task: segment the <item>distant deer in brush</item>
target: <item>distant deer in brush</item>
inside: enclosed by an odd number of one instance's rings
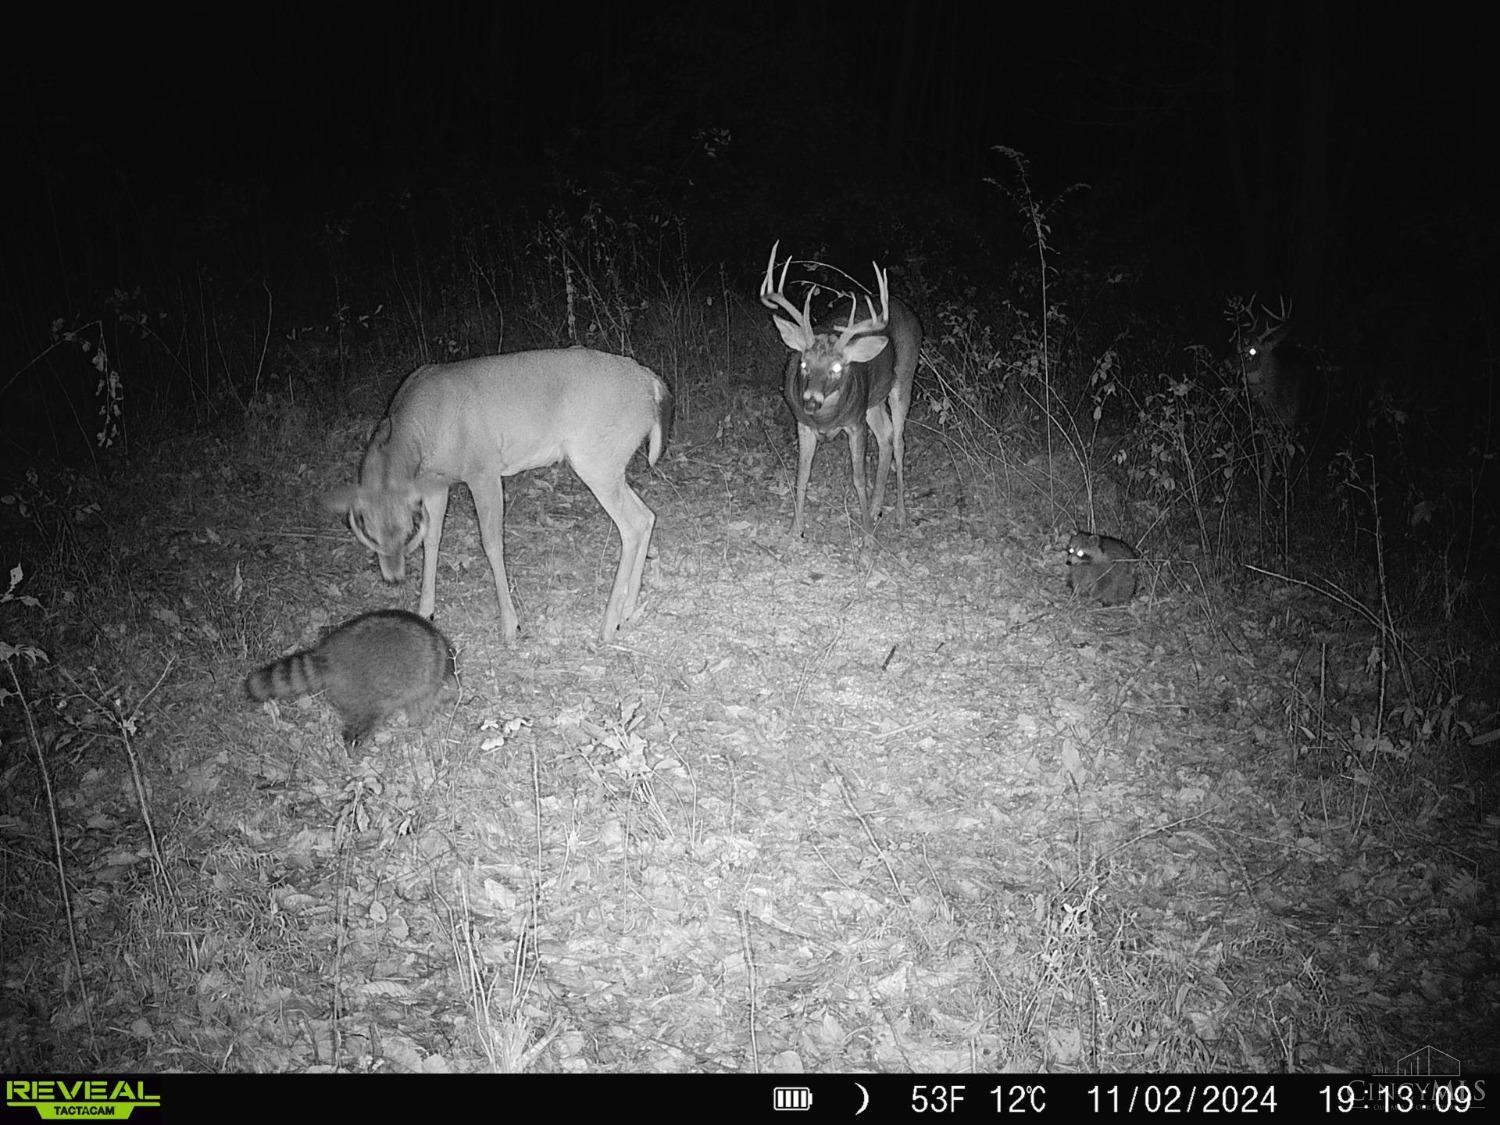
[[[615,523],[621,540],[621,551],[600,637],[608,642],[635,610],[655,516],[627,483],[624,470],[637,448],[646,443],[650,465],[659,457],[669,422],[671,395],[659,376],[628,358],[581,348],[513,353],[417,368],[402,384],[366,448],[358,484],[335,489],[322,498],[327,507],[346,514],[357,539],[376,554],[384,580],[394,583],[404,579],[406,555],[421,541],[424,553],[419,615],[429,618],[434,613],[437,558],[451,485],[465,482],[475,502],[481,542],[493,572],[503,641],[514,644],[519,625],[503,562],[504,477],[566,460]]]
[[[760,301],[774,312],[785,312],[790,319],[772,317],[784,342],[793,352],[786,366],[784,393],[797,424],[799,452],[792,537],[803,534],[805,499],[810,470],[819,435],[847,434],[865,544],[872,543],[874,521],[879,518],[892,456],[896,467],[896,510],[898,527],[904,529],[904,429],[923,333],[919,320],[905,304],[889,297],[886,273],[874,265],[881,311],[868,296],[865,301],[869,316],[857,322],[859,300],[852,297],[848,323],[827,322],[815,329],[810,318],[812,289],[800,310],[785,297],[784,288],[790,258],[783,267],[779,283],[774,276],[778,242],[774,244],[760,290]],[[873,499],[867,496],[865,457],[865,426],[875,435],[879,450]]]
[[[1284,474],[1313,420],[1320,381],[1317,368],[1307,351],[1288,339],[1291,327],[1284,310],[1278,314],[1268,313],[1251,328],[1241,358],[1244,380],[1252,405],[1264,427],[1265,450],[1260,468],[1262,485],[1267,484],[1278,466]]]

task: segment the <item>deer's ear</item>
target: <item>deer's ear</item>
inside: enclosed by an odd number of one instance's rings
[[[861,337],[844,350],[846,361],[863,363],[868,362],[880,354],[886,347],[888,343],[888,337],[883,335]]]
[[[787,347],[795,351],[803,351],[810,346],[812,342],[802,328],[780,317],[773,317],[773,321]]]

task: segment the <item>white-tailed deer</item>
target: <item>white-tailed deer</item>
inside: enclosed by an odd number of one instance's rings
[[[625,467],[637,448],[649,439],[648,462],[658,460],[669,421],[671,394],[655,373],[627,358],[581,348],[516,353],[420,367],[405,379],[366,448],[358,485],[339,488],[323,497],[327,507],[345,513],[358,540],[376,553],[384,580],[394,583],[404,579],[405,557],[421,540],[424,552],[419,614],[428,618],[434,613],[437,558],[451,485],[467,483],[475,503],[482,545],[493,572],[504,641],[513,644],[519,628],[503,562],[503,477],[566,460],[618,527],[622,548],[600,635],[607,642],[635,610],[655,515],[625,481]]]
[[[760,301],[774,312],[785,312],[791,319],[772,317],[785,343],[794,353],[787,363],[784,393],[798,426],[799,452],[792,537],[802,536],[805,496],[818,436],[847,433],[865,543],[872,542],[874,521],[879,517],[892,456],[896,467],[896,506],[898,527],[904,528],[904,427],[922,339],[922,324],[906,305],[889,297],[886,273],[875,265],[881,308],[878,314],[871,299],[866,297],[869,318],[856,322],[859,301],[854,297],[847,324],[827,323],[815,330],[810,317],[812,289],[800,311],[783,294],[789,259],[778,283],[773,273],[779,242],[774,244],[760,291]],[[875,434],[879,450],[873,499],[866,496],[865,425]]]
[[[1267,483],[1278,465],[1284,472],[1297,450],[1300,437],[1311,421],[1318,382],[1317,368],[1304,350],[1286,339],[1291,327],[1283,314],[1269,314],[1270,320],[1253,327],[1241,358],[1246,388],[1256,412],[1265,424],[1266,449],[1261,468],[1262,485]]]

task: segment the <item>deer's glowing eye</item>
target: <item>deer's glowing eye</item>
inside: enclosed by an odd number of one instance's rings
[[[831,368],[831,373],[836,376],[842,372],[843,364],[839,362],[835,362]]]

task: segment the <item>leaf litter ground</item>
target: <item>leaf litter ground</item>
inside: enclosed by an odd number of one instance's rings
[[[35,805],[4,824],[43,861],[7,886],[7,986],[25,1000],[0,1027],[6,1069],[515,1070],[550,1072],[1380,1069],[1427,1043],[1477,1066],[1494,1065],[1495,956],[1487,916],[1494,844],[1432,811],[1419,835],[1346,814],[1352,770],[1320,754],[1306,722],[1305,641],[1322,609],[1277,587],[1212,588],[1191,568],[1158,567],[1130,608],[1094,609],[1070,599],[1062,581],[1065,528],[1047,525],[998,487],[955,506],[951,466],[913,426],[908,529],[882,522],[873,555],[860,552],[843,442],[823,446],[814,471],[806,541],[790,543],[790,452],[759,435],[741,445],[681,424],[665,459],[631,478],[659,519],[640,612],[614,645],[595,640],[619,546],[613,525],[562,466],[509,481],[505,549],[524,629],[516,650],[498,644],[492,582],[463,489],[449,510],[439,572],[437,621],[458,647],[463,696],[420,732],[394,724],[350,759],[338,747],[337,719],[315,699],[254,708],[238,695],[243,674],[360,611],[415,604],[416,573],[391,590],[350,534],[314,517],[310,497],[353,472],[337,467],[362,440],[352,427],[325,434],[322,454],[209,450],[163,458],[112,542],[133,569],[92,643],[126,697],[146,700],[136,734],[166,865],[157,871],[118,755],[72,757],[59,813],[75,879],[87,1008],[47,909],[43,820]],[[1362,644],[1354,624],[1337,624],[1351,652]],[[173,472],[203,456],[217,471]]]

